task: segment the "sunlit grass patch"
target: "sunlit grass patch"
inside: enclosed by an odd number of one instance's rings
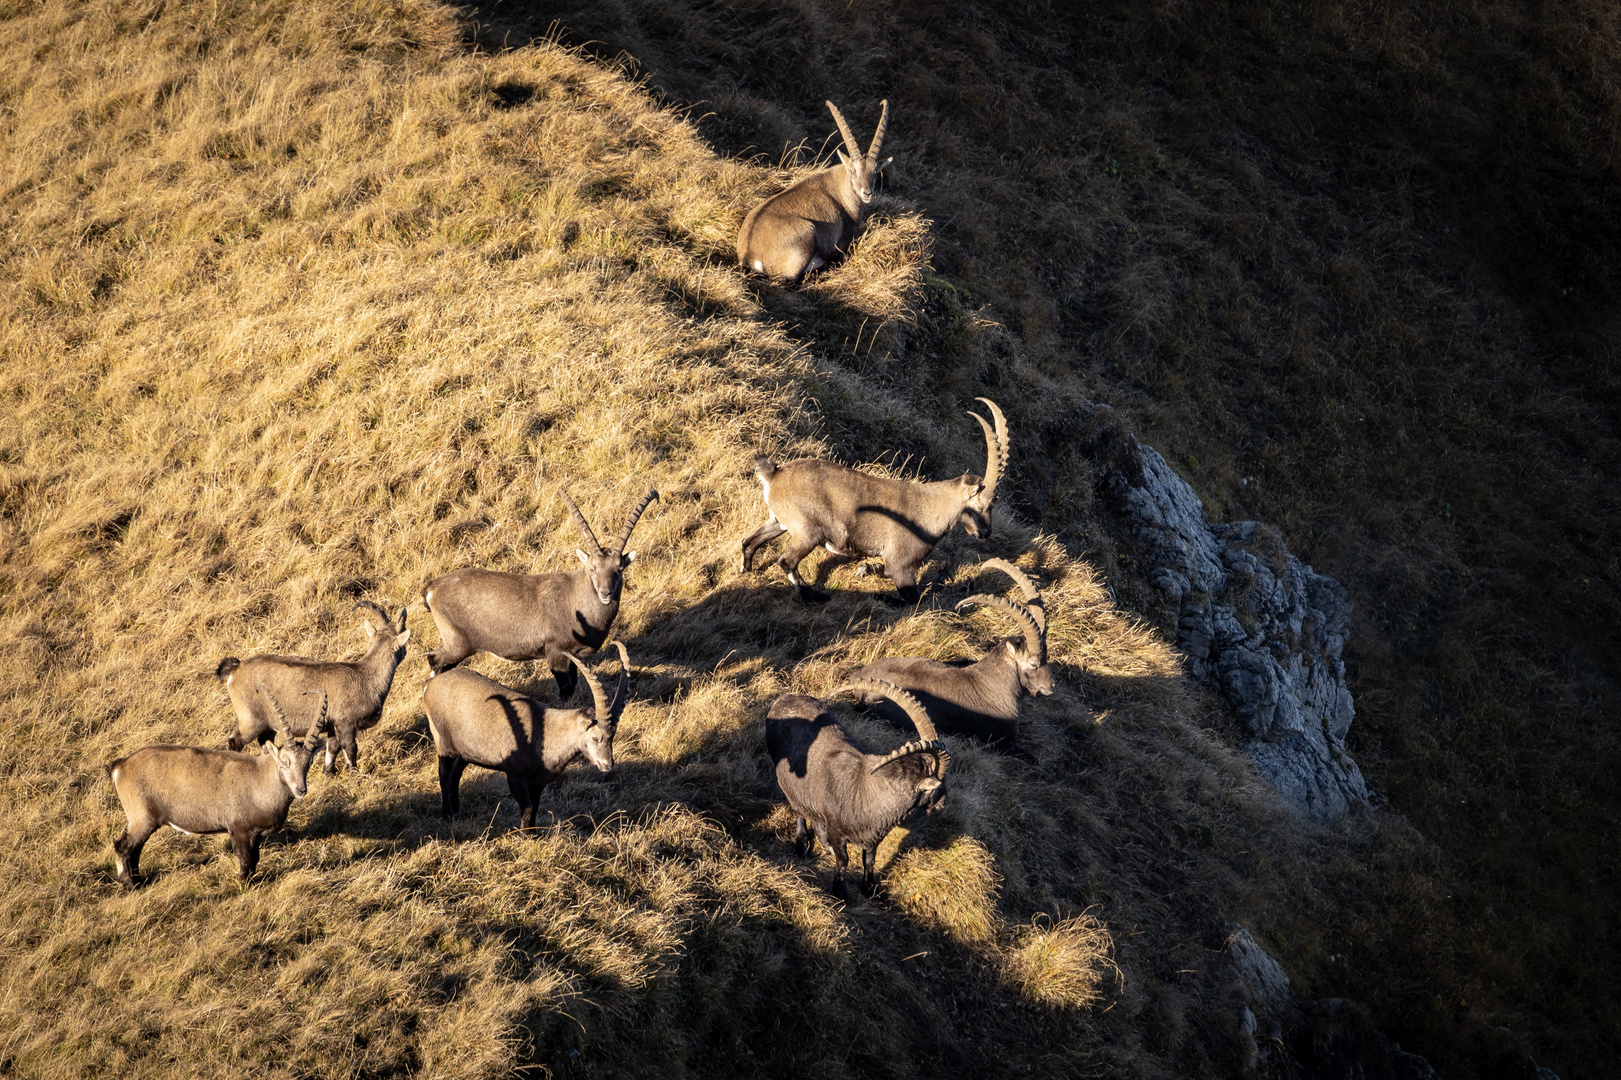
[[[1113,940],[1106,927],[1089,913],[1059,921],[1043,918],[1012,930],[1004,954],[1007,974],[1028,1001],[1045,1007],[1074,1009],[1093,1006],[1100,1001],[1107,978],[1119,975],[1113,959]]]

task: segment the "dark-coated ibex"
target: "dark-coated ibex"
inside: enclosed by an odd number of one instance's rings
[[[742,541],[741,573],[751,571],[756,550],[786,532],[790,537],[779,561],[802,600],[823,601],[828,597],[804,582],[796,571],[800,561],[819,545],[839,555],[880,557],[901,601],[915,604],[921,594],[915,582],[920,568],[940,539],[959,521],[972,537],[991,537],[991,505],[1009,456],[1007,426],[1001,410],[988,399],[980,398],[994,415],[994,427],[976,413],[968,412],[983,427],[987,446],[987,465],[984,479],[969,473],[952,480],[918,483],[872,475],[818,459],[800,459],[778,466],[762,455],[754,461],[769,516],[767,522]]]
[[[959,666],[919,657],[889,657],[872,662],[851,675],[857,680],[883,680],[909,690],[919,698],[941,731],[974,735],[1013,753],[1022,753],[1018,745],[1020,705],[1024,695],[1040,696],[1053,693],[1053,679],[1045,657],[1045,615],[1038,589],[1015,565],[1000,559],[988,559],[979,565],[1006,573],[1022,591],[1024,603],[980,593],[958,602],[958,609],[972,605],[992,605],[1009,613],[1020,625],[1023,637],[1003,638],[985,656],[971,665]],[[862,695],[864,704],[876,704],[882,695],[871,693]]]
[[[801,856],[807,852],[807,825],[835,857],[834,893],[846,899],[847,844],[862,848],[863,888],[870,894],[875,887],[874,862],[877,847],[894,827],[917,810],[931,812],[943,804],[947,793],[945,778],[951,755],[937,736],[926,710],[914,696],[889,683],[867,680],[850,680],[833,692],[879,693],[900,705],[915,725],[920,738],[884,755],[867,754],[840,726],[823,702],[805,695],[787,694],[773,702],[765,722],[765,737],[779,786],[796,819],[795,848]]]
[[[594,709],[553,709],[468,669],[455,669],[430,677],[424,692],[424,703],[438,758],[442,813],[447,818],[459,812],[459,782],[468,763],[505,773],[513,796],[520,809],[520,830],[533,827],[538,794],[582,754],[604,774],[613,768],[613,739],[625,702],[629,673],[628,655],[623,644],[615,641],[621,664],[618,687],[610,704],[599,680],[572,653],[567,656],[582,672],[594,698]]]
[[[348,662],[320,661],[295,656],[261,655],[242,660],[229,656],[220,661],[215,673],[225,684],[238,720],[238,732],[227,741],[231,750],[242,750],[250,743],[274,738],[275,725],[263,699],[251,690],[261,682],[290,703],[313,689],[325,690],[329,701],[325,722],[334,739],[327,744],[323,769],[329,774],[334,771],[334,742],[340,747],[350,768],[358,768],[357,733],[378,724],[397,668],[404,657],[411,632],[405,625],[408,610],[402,607],[392,618],[382,606],[363,600],[354,606],[369,613],[363,628],[371,646],[361,658]],[[289,722],[293,735],[302,736],[311,731],[309,710],[296,708]]]
[[[619,609],[624,570],[637,558],[637,552],[623,550],[639,520],[658,492],[651,489],[629,514],[619,535],[605,549],[597,540],[587,520],[564,488],[558,490],[591,550],[575,549],[581,569],[530,575],[464,568],[428,582],[422,594],[440,633],[441,647],[427,656],[433,674],[443,673],[476,652],[483,651],[513,662],[545,658],[557,685],[560,703],[568,701],[577,683],[571,660],[585,657],[601,649]]]
[[[318,730],[326,719],[327,696],[324,690],[309,691],[320,696],[319,711],[304,740],[296,740],[272,693],[261,682],[256,689],[268,702],[285,745],[266,744],[258,755],[181,746],[159,745],[145,747],[105,767],[128,820],[126,830],[113,844],[118,877],[127,888],[135,888],[141,849],[152,833],[166,824],[186,834],[228,833],[243,881],[255,871],[263,838],[284,824],[291,802],[306,795],[308,770],[313,760]]]
[[[830,101],[826,103],[842,134],[845,150],[836,152],[840,163],[806,177],[756,206],[744,220],[737,243],[738,260],[745,268],[783,282],[798,285],[806,273],[817,270],[848,249],[872,196],[879,173],[893,160],[877,161],[887,127],[888,104],[885,100],[871,145],[864,155],[842,114]]]

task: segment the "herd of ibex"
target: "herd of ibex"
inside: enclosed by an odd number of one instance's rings
[[[638,557],[625,546],[658,491],[649,490],[605,548],[565,487],[558,492],[585,541],[576,571],[527,574],[466,567],[428,581],[421,595],[441,638],[430,664],[422,702],[438,760],[441,810],[447,819],[460,811],[460,779],[468,763],[506,774],[524,831],[532,828],[542,790],[581,756],[605,773],[613,769],[613,739],[629,693],[630,659],[624,643],[608,640],[621,603],[625,572]],[[1011,562],[990,558],[979,564],[1009,576],[1023,600],[977,592],[956,604],[998,607],[1014,619],[1023,634],[1001,640],[978,661],[950,663],[927,657],[885,657],[856,670],[833,694],[853,694],[858,705],[897,708],[919,738],[885,754],[866,753],[821,700],[793,693],[776,698],[764,720],[764,741],[780,789],[796,819],[795,845],[802,855],[811,833],[835,856],[834,893],[844,897],[849,844],[862,849],[862,887],[873,891],[875,850],[891,830],[916,811],[930,812],[945,803],[950,753],[936,730],[975,737],[1017,754],[1021,701],[1054,690],[1046,659],[1046,612],[1035,584]],[[324,735],[326,773],[333,773],[338,750],[351,770],[359,768],[357,733],[377,725],[411,635],[404,606],[394,616],[376,602],[360,601],[369,648],[357,660],[338,662],[277,655],[223,658],[216,668],[237,717],[228,750],[162,745],[144,747],[106,766],[129,826],[113,845],[119,881],[134,888],[142,845],[165,823],[184,833],[228,833],[244,881],[255,871],[262,839],[283,825],[292,801],[307,794],[307,775]],[[994,402],[980,397],[993,419],[969,412],[984,432],[986,473],[917,484],[814,459],[754,462],[769,520],[742,541],[740,572],[750,572],[757,549],[786,534],[780,565],[803,602],[829,599],[800,578],[798,566],[813,549],[878,560],[897,591],[884,599],[908,605],[921,601],[918,573],[939,541],[958,523],[974,538],[990,538],[992,504],[1009,459],[1006,417]],[[865,155],[837,107],[827,103],[845,141],[837,165],[807,177],[752,209],[741,227],[737,254],[746,269],[794,284],[848,250],[886,161],[878,160],[890,113],[886,102]],[[557,686],[558,708],[456,665],[480,651],[511,661],[545,660]],[[618,681],[611,700],[585,659],[611,645],[617,651]],[[592,708],[567,708],[579,674],[591,689]]]

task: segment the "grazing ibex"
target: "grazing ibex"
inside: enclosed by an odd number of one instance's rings
[[[893,828],[919,808],[928,813],[943,805],[947,792],[944,778],[951,758],[919,700],[888,682],[851,679],[833,693],[851,691],[882,695],[902,706],[921,738],[884,755],[867,754],[840,726],[823,702],[805,695],[783,695],[774,702],[765,721],[765,738],[780,789],[796,818],[795,850],[802,856],[807,852],[807,823],[836,860],[833,893],[848,900],[844,879],[848,864],[847,843],[862,848],[863,888],[870,894],[875,887],[874,862],[877,847]]]
[[[975,412],[967,413],[983,427],[988,449],[985,478],[967,474],[952,480],[918,483],[872,475],[818,459],[800,459],[778,466],[762,455],[754,460],[768,510],[768,521],[742,541],[741,572],[750,572],[756,550],[786,532],[790,535],[779,561],[802,600],[820,602],[828,597],[804,582],[796,571],[800,561],[819,545],[838,555],[880,557],[902,603],[916,603],[921,593],[915,582],[920,568],[940,539],[959,521],[972,537],[991,537],[990,509],[1009,454],[1006,420],[1001,411],[990,399],[980,398],[994,415],[994,427]]]
[[[879,174],[893,159],[877,161],[889,118],[886,99],[871,145],[864,155],[842,114],[830,101],[826,103],[842,134],[845,150],[836,152],[840,163],[806,177],[756,206],[746,217],[739,234],[737,249],[742,266],[776,280],[798,285],[806,273],[818,269],[848,249],[871,198]]]
[[[424,587],[424,600],[439,630],[441,646],[427,657],[434,676],[444,672],[481,650],[512,662],[545,658],[558,687],[560,704],[570,699],[577,682],[571,661],[601,650],[619,609],[624,570],[637,558],[637,552],[623,550],[646,507],[660,495],[651,489],[628,516],[619,535],[604,549],[566,488],[558,490],[590,548],[575,550],[581,569],[531,575],[465,568],[434,579]]]
[[[228,833],[243,881],[256,869],[262,838],[283,825],[292,800],[304,797],[318,731],[326,719],[327,697],[325,690],[307,691],[321,695],[319,712],[304,739],[298,742],[272,693],[261,682],[256,689],[269,703],[285,745],[266,744],[258,755],[171,745],[151,745],[110,763],[106,769],[128,820],[125,832],[113,844],[119,880],[128,888],[135,888],[141,849],[152,833],[166,824],[187,834]]]
[[[323,689],[331,700],[323,721],[334,738],[326,745],[324,772],[334,772],[334,742],[339,745],[350,768],[358,768],[357,733],[378,724],[398,665],[403,660],[411,633],[405,626],[407,609],[403,608],[392,618],[383,607],[369,601],[359,601],[354,607],[370,612],[363,627],[371,646],[359,660],[343,662],[313,660],[296,656],[260,655],[243,660],[229,656],[221,660],[215,672],[226,686],[238,720],[238,732],[227,740],[230,749],[237,752],[253,742],[274,739],[275,725],[262,700],[246,688],[263,683],[290,701],[312,690]],[[294,735],[301,736],[312,730],[307,712],[296,709],[289,723]]]
[[[520,811],[520,830],[533,827],[537,798],[546,785],[557,779],[571,762],[582,754],[602,772],[612,771],[612,742],[625,701],[629,672],[628,654],[623,644],[615,640],[622,668],[613,701],[609,704],[600,681],[573,654],[566,655],[586,678],[594,699],[594,709],[553,709],[468,669],[455,669],[430,677],[424,692],[424,703],[438,758],[442,813],[447,818],[459,812],[459,782],[468,763],[505,773]]]
[[[1024,695],[1039,696],[1053,693],[1052,674],[1045,661],[1045,615],[1038,590],[1015,565],[1000,559],[988,559],[979,565],[1004,572],[1022,589],[1024,603],[978,593],[959,602],[958,609],[975,604],[999,607],[1020,623],[1023,636],[1002,639],[979,661],[963,667],[919,657],[887,657],[869,664],[852,674],[857,680],[884,680],[913,692],[920,700],[941,730],[977,736],[1011,753],[1021,753],[1018,743],[1020,704]],[[861,697],[863,704],[876,704],[881,695],[869,693]]]

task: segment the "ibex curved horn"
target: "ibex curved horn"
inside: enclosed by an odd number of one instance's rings
[[[987,465],[981,488],[987,493],[986,506],[994,497],[996,488],[1007,464],[1009,453],[1006,419],[998,406],[988,398],[975,398],[988,406],[994,418],[994,427],[978,414],[973,412],[967,413],[978,421],[984,430],[987,444]]]
[[[616,640],[609,643],[617,649],[621,664],[621,671],[614,698],[609,707],[610,724],[616,725],[621,715],[627,696],[630,667],[627,649],[622,642]]]
[[[284,735],[290,743],[291,739],[291,731],[284,713],[275,697],[261,680],[256,686],[260,693],[264,695],[269,702],[276,718],[274,726],[276,730]]]
[[[328,709],[328,694],[324,688],[317,688],[316,690],[303,692],[305,697],[312,693],[319,693],[321,697],[319,714],[308,730],[303,741],[306,748],[312,751],[316,749],[318,736],[325,725]]]
[[[999,570],[1008,576],[1022,592],[1025,604],[1036,621],[1044,639],[1046,628],[1044,606],[1038,589],[1021,569],[1010,562],[999,558],[992,558],[981,561],[979,567]]]
[[[859,145],[841,112],[830,100],[825,102],[836,122],[844,140],[845,146],[849,159],[852,164],[860,160],[862,156]]]
[[[559,486],[559,494],[569,509],[574,520],[578,527],[597,554],[603,554],[604,551],[585,517],[567,491],[565,486]]]
[[[959,609],[970,604],[983,604],[997,607],[1009,613],[1019,622],[1023,630],[1027,646],[1033,654],[1039,656],[1043,655],[1043,643],[1040,625],[1031,610],[1003,597],[986,594],[975,594],[964,599],[955,606]]]
[[[607,696],[601,683],[582,660],[572,654],[567,654],[569,658],[577,668],[592,692],[595,706],[596,718],[599,723],[608,723],[611,714]]]
[[[629,539],[640,518],[652,501],[659,499],[659,493],[654,489],[650,489],[638,505],[629,515],[620,533],[614,542],[616,552],[622,554]]]
[[[392,628],[394,624],[394,618],[382,606],[370,601],[361,600],[356,602],[353,609],[366,609],[374,613],[380,621],[382,628]]]
[[[869,692],[889,698],[904,710],[922,738],[908,743],[886,755],[871,768],[870,773],[874,773],[891,762],[913,753],[926,752],[934,754],[938,762],[936,776],[943,777],[949,765],[950,757],[923,705],[914,695],[887,681],[866,679],[852,679],[835,689],[834,694],[849,692]]]
[[[882,108],[880,119],[868,151],[866,155],[866,163],[869,168],[876,166],[878,155],[880,151],[887,127],[889,107],[887,99],[881,102]]]

